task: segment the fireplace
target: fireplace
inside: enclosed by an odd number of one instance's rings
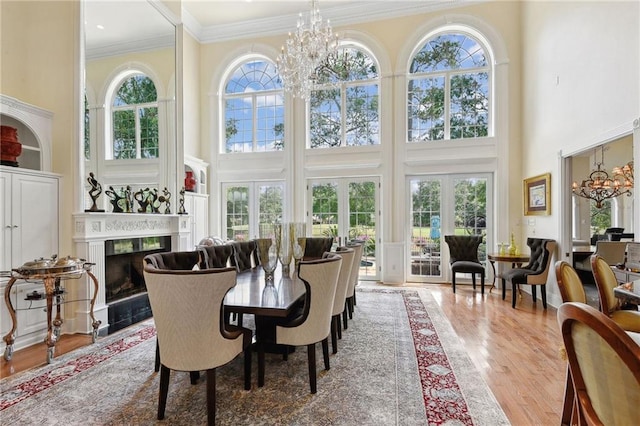
[[[76,244],[76,255],[94,264],[92,271],[98,280],[99,289],[94,309],[95,317],[101,321],[100,335],[108,334],[149,317],[151,313],[142,273],[142,264],[144,256],[151,253],[166,251],[192,250],[190,235],[190,219],[188,215],[138,213],[134,214],[90,212],[75,214],[74,240]],[[65,325],[75,332],[91,332],[91,325],[85,318],[89,309],[88,302],[82,302],[76,309],[75,321],[69,320],[65,321]],[[75,295],[78,300],[90,300],[93,288],[88,283]]]
[[[109,327],[108,332],[110,334],[136,322],[149,318],[152,314],[147,295],[143,272],[143,259],[148,254],[171,251],[171,236],[155,236],[151,237],[130,238],[105,241],[105,295],[108,308]]]

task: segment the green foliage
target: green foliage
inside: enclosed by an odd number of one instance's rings
[[[489,86],[489,74],[485,69],[487,65],[483,51],[479,48],[476,41],[467,36],[456,34],[448,34],[435,37],[425,44],[422,50],[415,55],[410,67],[410,72],[415,76],[408,81],[408,141],[443,140],[446,136],[445,124],[448,116],[450,139],[488,136]],[[449,105],[445,104],[447,90],[449,95]],[[452,72],[468,68],[468,72]]]
[[[114,100],[113,123],[113,154],[115,159],[138,159],[136,135],[140,140],[140,158],[157,158],[159,154],[159,121],[157,103],[157,93],[153,81],[144,75],[134,75],[123,82],[118,90]],[[136,125],[136,114],[140,119]]]

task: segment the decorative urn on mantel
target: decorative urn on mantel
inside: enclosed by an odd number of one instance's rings
[[[0,128],[0,162],[2,165],[18,167],[17,157],[21,156],[22,150],[22,145],[18,140],[17,129],[13,127],[2,125]]]

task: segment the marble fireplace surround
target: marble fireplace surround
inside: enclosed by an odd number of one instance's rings
[[[92,271],[98,280],[99,288],[94,310],[94,315],[101,323],[99,330],[101,335],[106,334],[108,327],[108,306],[106,302],[105,277],[105,262],[106,256],[105,241],[129,238],[161,236],[170,236],[172,251],[188,250],[189,232],[189,216],[173,214],[168,215],[160,214],[128,213],[106,213],[91,212],[74,214],[74,240],[76,256],[94,264]],[[85,284],[78,287],[75,299],[81,301],[76,304],[74,315],[70,315],[67,310],[65,322],[65,332],[90,333],[92,329],[89,317],[90,305],[89,301],[93,295],[93,285],[88,278]]]

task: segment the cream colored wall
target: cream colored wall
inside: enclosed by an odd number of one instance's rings
[[[403,53],[414,49],[419,38],[425,35],[420,28],[433,22],[444,26],[455,16],[462,15],[469,16],[492,30],[504,45],[506,58],[498,65],[504,68],[508,65],[508,79],[504,93],[500,96],[502,119],[509,124],[496,126],[496,132],[505,132],[499,135],[499,143],[509,145],[505,151],[508,157],[503,166],[517,176],[511,185],[505,185],[509,190],[509,196],[499,195],[501,205],[497,207],[501,223],[506,224],[504,238],[522,212],[521,205],[509,203],[509,198],[518,200],[522,197],[520,174],[521,155],[520,142],[520,60],[521,56],[520,29],[520,2],[496,2],[456,8],[449,10],[333,28],[338,33],[347,31],[365,34],[381,46],[392,68],[385,76],[399,82],[398,76],[406,72],[407,64],[399,63]],[[229,63],[229,58],[251,51],[257,46],[271,49],[277,53],[287,37],[284,33],[282,36],[204,44],[201,47],[201,142],[201,152],[205,160],[211,163],[215,172],[219,130],[215,126],[217,118],[212,107],[212,96],[217,90],[223,67]],[[394,206],[404,203],[405,192],[388,187],[390,195],[385,201],[384,214],[387,222],[399,224],[384,235],[387,241],[400,241],[404,238],[401,222],[405,220],[402,212],[394,213]],[[386,100],[393,102],[390,137],[382,143],[406,146],[404,133],[399,135],[395,129],[406,124],[398,122],[397,109],[406,108],[403,93],[397,92],[399,85],[392,83],[392,93]],[[385,156],[384,172],[386,181],[390,182],[395,170],[404,173],[402,159],[396,158],[396,164],[387,164],[393,155]],[[459,163],[457,172],[469,171],[469,167]],[[216,222],[211,222],[210,228],[216,230]],[[218,207],[214,198],[212,212]],[[423,169],[420,173],[427,173],[433,170]],[[504,174],[500,179],[509,180]],[[482,171],[494,172],[494,169]],[[296,108],[296,113],[302,113]],[[212,191],[216,186],[214,181]]]
[[[200,82],[200,45],[195,39],[185,32],[183,42],[183,114],[184,154],[198,158],[202,158],[201,147],[201,139],[200,126],[203,120],[201,120],[200,99],[202,92]]]
[[[52,137],[53,142],[52,157],[52,171],[63,175],[61,191],[60,255],[72,254],[72,217],[75,189],[78,184],[72,171],[77,165],[76,149],[79,139],[79,109],[77,99],[78,76],[77,47],[79,43],[79,3],[68,1],[1,1],[0,5],[1,13],[1,55],[0,92],[4,94],[53,112]],[[42,253],[47,256],[53,253]]]
[[[524,2],[523,7],[523,99],[522,119],[523,127],[523,175],[529,176],[547,172],[552,173],[552,216],[536,218],[531,226],[526,222],[522,229],[522,236],[533,235],[561,240],[560,183],[560,151],[572,153],[593,146],[607,139],[630,130],[633,121],[640,116],[640,8],[639,2]],[[559,299],[554,277],[550,299]],[[562,247],[556,252],[563,255],[569,248]],[[636,206],[639,199],[636,194]]]

